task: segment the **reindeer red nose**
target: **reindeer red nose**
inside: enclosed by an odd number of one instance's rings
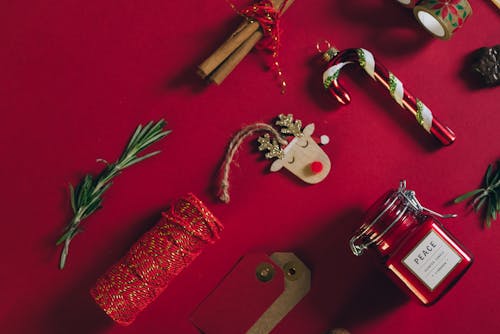
[[[313,174],[317,174],[321,172],[323,169],[323,164],[319,161],[315,161],[311,163],[310,167],[311,171]]]

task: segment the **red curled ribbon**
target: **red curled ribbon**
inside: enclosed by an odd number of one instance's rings
[[[284,8],[288,0],[285,0],[279,8],[275,9],[272,2],[269,0],[263,0],[243,10],[240,14],[259,23],[262,29],[264,36],[257,45],[260,49],[264,49],[273,52],[278,52],[280,45],[280,36],[282,32],[280,25],[280,19]]]
[[[263,37],[256,46],[259,49],[271,52],[272,56],[272,62],[270,66],[271,70],[275,73],[280,83],[282,89],[282,93],[284,93],[286,86],[278,60],[279,51],[281,44],[280,38],[281,36],[282,30],[280,26],[280,20],[283,13],[289,0],[284,0],[279,8],[275,8],[272,1],[268,0],[262,0],[241,11],[237,10],[235,5],[228,0],[226,0],[231,7],[239,14],[245,17],[251,21],[253,20],[258,22],[261,27],[263,33]]]
[[[189,194],[180,199],[170,207],[169,211],[163,213],[162,218],[154,227],[143,235],[130,249],[127,254],[98,279],[95,285],[91,288],[90,293],[98,305],[116,322],[122,325],[129,325],[134,321],[137,315],[159,296],[172,280],[188,266],[202,251],[205,245],[213,243],[218,239],[222,226],[217,219],[195,195]]]

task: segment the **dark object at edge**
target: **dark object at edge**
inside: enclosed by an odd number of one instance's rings
[[[474,62],[471,68],[481,76],[483,82],[488,86],[495,86],[500,84],[500,45],[497,45],[490,48],[485,47],[478,49],[475,53]]]

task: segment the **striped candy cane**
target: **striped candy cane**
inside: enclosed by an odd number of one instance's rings
[[[370,77],[379,82],[388,90],[395,101],[404,109],[412,113],[418,122],[424,129],[435,137],[444,145],[449,145],[454,142],[456,137],[452,130],[438,121],[431,111],[422,101],[415,97],[406,89],[401,81],[381,64],[376,62],[372,53],[367,50],[361,48],[355,49],[347,49],[339,52],[331,47],[324,55],[324,59],[329,61],[330,66],[323,74],[323,82],[325,89],[329,89],[332,94],[340,103],[345,105],[350,103],[350,97],[347,91],[342,87],[338,81],[339,74],[343,67],[352,63],[358,63]]]

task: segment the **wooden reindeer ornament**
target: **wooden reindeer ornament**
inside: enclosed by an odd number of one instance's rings
[[[229,145],[223,164],[220,169],[218,197],[223,202],[229,202],[229,173],[230,165],[238,148],[245,138],[258,132],[266,132],[264,135],[258,138],[259,147],[259,151],[267,151],[264,156],[268,159],[275,159],[271,165],[270,172],[276,172],[283,168],[289,171],[303,181],[310,184],[315,184],[324,180],[330,171],[331,167],[331,163],[325,152],[320,148],[318,144],[327,144],[329,140],[328,136],[322,135],[319,139],[312,137],[315,127],[313,123],[309,124],[302,129],[302,122],[299,120],[294,120],[291,114],[286,115],[280,114],[275,124],[282,128],[279,132],[272,126],[265,123],[256,123],[245,127],[236,134]]]
[[[279,158],[272,163],[270,169],[273,172],[285,168],[305,182],[310,184],[314,184],[322,181],[330,171],[331,165],[329,158],[312,137],[315,127],[313,123],[309,124],[302,130],[302,124],[300,120],[293,120],[293,114],[286,115],[280,114],[276,125],[281,126],[281,134],[292,135],[293,139],[283,148],[274,140],[271,142],[270,135],[266,134],[258,139],[260,151],[270,151],[265,154],[267,159]],[[324,135],[320,139],[320,144],[327,144],[329,141],[328,136]]]

